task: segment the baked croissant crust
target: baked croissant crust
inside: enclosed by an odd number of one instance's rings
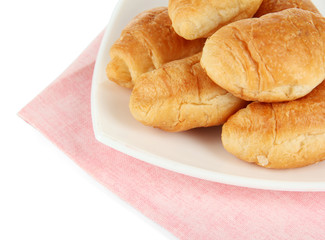
[[[169,0],[168,10],[175,30],[179,35],[187,39],[191,40],[204,37],[209,37],[218,29],[227,24],[238,20],[252,17],[256,12],[263,0],[238,0],[234,1],[228,0],[223,1],[219,0]]]
[[[325,81],[304,98],[290,102],[280,103],[260,103],[256,102],[252,103],[232,116],[224,125],[222,129],[222,142],[226,150],[243,160],[249,162],[268,168],[293,168],[306,166],[321,161],[325,159]]]
[[[266,14],[271,13],[277,12],[288,9],[293,8],[297,8],[310,11],[315,13],[320,14],[318,10],[312,2],[311,0],[264,0],[261,5],[260,7],[254,16],[255,17],[260,17]]]
[[[236,96],[249,101],[276,102],[293,100],[304,96],[311,92],[325,77],[325,51],[324,47],[325,39],[325,20],[321,15],[299,9],[292,8],[281,12],[264,15],[260,18],[246,19],[225,26],[208,39],[203,50],[201,64],[211,79],[220,86]]]
[[[170,61],[183,58],[197,53],[201,51],[204,45],[205,39],[200,39],[193,41],[189,41],[177,35],[173,29],[168,14],[168,9],[165,7],[160,7],[143,12],[134,18],[125,28],[122,32],[120,37],[113,45],[110,50],[110,54],[111,60],[108,65],[106,71],[108,78],[120,85],[128,88],[132,88],[136,79],[143,73],[153,70]]]
[[[246,102],[235,97],[214,83],[206,74],[199,63],[201,55],[200,53],[184,59],[171,62],[164,65],[158,69],[144,74],[139,77],[136,82],[131,95],[129,107],[131,112],[135,119],[148,126],[151,126],[172,132],[184,131],[192,128],[216,126],[225,122],[230,115],[248,104]]]

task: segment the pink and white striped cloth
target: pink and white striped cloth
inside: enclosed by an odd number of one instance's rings
[[[96,57],[102,37],[101,33],[72,65],[55,81],[18,113],[21,117],[41,132],[87,172],[113,192],[149,218],[156,222],[180,239],[205,239],[242,239],[325,239],[325,192],[313,193],[268,191],[244,188],[211,182],[190,177],[153,166],[119,152],[102,144],[95,139],[92,128],[90,104],[91,79]]]

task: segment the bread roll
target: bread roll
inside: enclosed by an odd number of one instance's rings
[[[318,10],[314,5],[311,0],[264,0],[261,5],[259,9],[256,13],[254,17],[260,17],[266,14],[271,13],[277,12],[288,9],[293,8],[297,8],[310,11],[316,13],[320,14]]]
[[[293,8],[276,13],[268,14],[259,18],[242,20],[225,26],[208,39],[204,48],[201,63],[210,78],[220,86],[238,97],[249,101],[276,102],[293,100],[305,96],[321,83],[325,76],[325,66],[324,62],[325,52],[324,46],[325,34],[325,19],[318,14],[303,10]]]
[[[169,14],[176,32],[181,36],[187,39],[191,40],[204,37],[208,37],[221,27],[231,22],[242,19],[252,17],[260,6],[262,0],[244,0],[234,1],[212,0],[169,0]]]
[[[135,119],[146,125],[156,127],[171,132],[184,131],[192,128],[213,126],[221,124],[225,122],[227,118],[239,109],[247,105],[245,101],[239,99],[218,86],[210,80],[201,67],[199,61],[202,54],[198,54],[184,59],[171,62],[154,71],[143,74],[137,80],[132,92],[129,106],[131,112]]]
[[[150,71],[159,67],[163,64],[173,60],[180,59],[192,55],[201,51],[203,47],[205,40],[201,39],[193,41],[186,40],[176,34],[171,25],[171,22],[168,15],[168,11],[166,7],[160,7],[142,13],[135,17],[125,28],[121,34],[121,37],[115,42],[110,51],[111,60],[107,67],[106,72],[109,79],[124,87],[132,88],[134,84],[135,79],[143,73]]]
[[[294,168],[309,165],[321,161],[325,159],[325,81],[305,97],[291,102],[279,103],[252,103],[232,116],[224,125],[222,129],[222,141],[225,149],[239,158],[245,161],[257,164],[267,168]]]

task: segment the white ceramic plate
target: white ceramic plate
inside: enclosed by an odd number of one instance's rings
[[[168,0],[120,0],[109,23],[100,48],[93,77],[91,103],[94,132],[97,139],[103,143],[122,152],[144,161],[176,172],[199,178],[233,185],[264,189],[295,191],[325,191],[325,161],[314,165],[298,169],[284,170],[269,170],[242,161],[226,152],[222,146],[220,138],[221,127],[198,129],[180,133],[170,133],[144,126],[133,119],[128,108],[130,90],[122,88],[107,80],[105,73],[106,66],[109,61],[109,48],[120,35],[121,31],[134,16],[144,10],[159,6],[167,6]],[[321,11],[325,13],[325,4],[323,0],[313,1]]]

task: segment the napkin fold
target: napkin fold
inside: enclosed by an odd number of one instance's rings
[[[259,190],[233,186],[202,180],[173,172],[151,165],[124,154],[102,144],[95,139],[92,127],[90,104],[91,80],[97,53],[102,37],[101,33],[63,74],[19,112],[19,116],[40,131],[59,148],[63,151],[82,168],[110,190],[149,218],[156,222],[180,239],[247,239],[325,239],[325,192],[312,193],[308,192],[286,192]]]

